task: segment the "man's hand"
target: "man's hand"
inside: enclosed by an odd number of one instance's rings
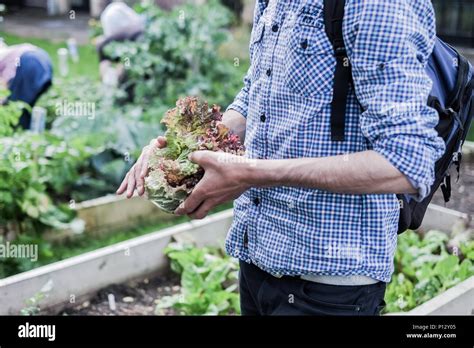
[[[198,183],[191,194],[175,212],[175,214],[180,215],[186,214],[195,219],[202,219],[208,214],[211,209],[220,204],[226,202],[236,199],[251,186],[247,183],[246,176],[247,171],[253,162],[245,157],[233,155],[221,152],[203,151],[198,151],[190,154],[190,160],[195,163],[200,165],[205,171],[203,178]]]
[[[127,194],[127,198],[131,198],[136,188],[138,194],[141,196],[145,193],[144,183],[144,179],[148,172],[148,162],[149,158],[153,151],[157,148],[162,148],[166,146],[166,138],[160,136],[156,139],[153,139],[150,144],[144,147],[140,156],[137,161],[127,174],[116,192],[118,195],[123,194],[126,190]]]

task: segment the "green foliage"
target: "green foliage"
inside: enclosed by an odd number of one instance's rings
[[[49,296],[49,292],[53,289],[53,283],[50,279],[39,291],[30,298],[25,301],[25,308],[21,309],[20,314],[24,316],[30,316],[39,315],[41,311],[40,304],[42,300]]]
[[[123,96],[123,92],[100,84],[87,78],[81,78],[74,81],[68,80],[57,80],[55,85],[42,99],[40,104],[47,109],[48,120],[51,127],[51,133],[59,137],[66,139],[71,143],[79,142],[88,149],[90,156],[84,164],[83,170],[73,185],[71,195],[77,202],[101,196],[115,191],[125,174],[130,168],[143,146],[147,144],[150,139],[162,133],[159,126],[151,127],[151,123],[158,124],[161,117],[156,115],[153,119],[149,118],[145,123],[143,119],[143,107],[130,104],[123,105],[117,104],[117,99]]]
[[[474,242],[461,244],[462,255],[457,256],[449,253],[446,247],[448,236],[440,231],[428,231],[423,239],[416,232],[408,231],[399,236],[397,249],[395,257],[395,273],[390,284],[388,285],[385,300],[387,304],[386,311],[391,312],[407,311],[427,301],[462,281],[474,275]]]
[[[463,255],[467,258],[474,261],[474,241],[468,241],[468,242],[461,244],[460,248]]]
[[[172,243],[166,248],[165,252],[171,260],[171,269],[181,275],[181,293],[163,298],[157,306],[157,314],[161,314],[163,309],[172,307],[180,313],[190,315],[217,315],[236,314],[240,313],[239,300],[237,289],[238,264],[236,260],[225,255],[220,249],[208,248],[197,248],[191,245]]]
[[[76,102],[95,106],[94,107],[94,111],[98,109],[104,100],[104,93],[102,93],[100,82],[84,75],[73,79],[68,78],[55,77],[54,84],[50,87],[46,93],[42,95],[36,104],[38,106],[44,107],[47,111],[47,126],[50,127],[56,119],[61,118],[63,114],[62,110],[63,106],[67,104],[71,105]],[[90,115],[85,114],[76,114],[73,116],[64,116],[77,121],[82,118],[90,118]]]
[[[42,230],[46,227],[64,228],[74,215],[66,205],[55,205],[51,196],[61,197],[68,189],[71,184],[78,176],[78,169],[84,161],[87,155],[86,151],[80,148],[77,143],[72,146],[60,138],[47,133],[39,135],[28,132],[20,132],[11,137],[0,138],[0,230],[11,230],[14,225],[17,232]]]
[[[241,87],[242,73],[234,64],[233,59],[224,59],[219,55],[218,48],[230,38],[226,28],[231,22],[232,14],[216,0],[211,0],[202,5],[186,4],[175,8],[168,13],[150,2],[146,2],[136,8],[147,17],[147,26],[142,38],[134,42],[118,42],[108,45],[105,49],[110,56],[120,60],[126,69],[127,77],[122,88],[131,88],[135,104],[142,105],[153,105],[157,104],[172,105],[177,98],[189,95],[197,95],[212,100],[221,105],[228,105]]]
[[[12,102],[12,101],[1,104],[7,99],[10,94],[8,90],[0,88],[0,137],[8,136],[12,134],[14,128],[18,123],[24,109],[30,110],[30,107],[26,103],[19,101]]]

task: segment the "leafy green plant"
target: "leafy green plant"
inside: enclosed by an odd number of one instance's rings
[[[188,4],[176,7],[171,12],[166,12],[151,2],[144,2],[136,7],[137,11],[143,14],[147,19],[145,32],[139,40],[113,43],[106,46],[105,50],[108,55],[119,60],[125,67],[127,76],[121,88],[131,90],[134,104],[143,105],[168,105],[173,104],[177,97],[188,95],[198,95],[222,105],[228,105],[241,87],[242,73],[234,64],[233,59],[223,59],[217,49],[230,38],[227,28],[233,18],[231,12],[216,0],[211,0],[202,5]]]
[[[0,88],[0,137],[8,136],[13,134],[13,128],[17,125],[20,118],[24,109],[29,110],[32,109],[26,103],[19,101],[6,101],[10,93],[7,89]]]
[[[68,144],[62,139],[47,133],[43,134],[32,134],[28,132],[20,132],[11,137],[0,138],[0,232],[13,231],[17,233],[32,231],[41,231],[47,227],[64,228],[74,215],[66,204],[61,204],[59,199],[54,200],[52,196],[63,198],[63,202],[69,202],[69,198],[63,196],[70,186],[77,178],[79,168],[87,156],[87,152],[77,144]]]
[[[148,198],[159,207],[168,212],[173,212],[187,197],[202,177],[204,173],[203,169],[190,161],[187,156],[194,151],[201,150],[219,151],[239,155],[244,155],[244,147],[241,143],[239,137],[231,132],[221,121],[222,117],[219,106],[215,105],[210,108],[207,102],[202,102],[196,97],[187,97],[177,101],[176,107],[168,111],[162,121],[167,127],[166,135],[167,145],[164,149],[157,149],[150,158],[149,163],[150,172],[144,180]]]
[[[446,247],[449,238],[446,234],[438,231],[433,230],[426,233],[423,238],[415,232],[408,231],[399,236],[397,249],[395,257],[395,273],[390,284],[388,285],[385,300],[387,304],[386,311],[390,312],[407,311],[427,301],[462,281],[474,275],[474,242],[463,243],[460,247],[462,255],[451,255]]]
[[[116,101],[124,92],[103,86],[99,83],[86,78],[75,81],[65,80],[57,80],[54,86],[42,100],[40,104],[48,110],[48,122],[51,128],[50,132],[56,136],[66,139],[71,143],[80,143],[88,152],[90,156],[83,165],[80,175],[71,189],[71,197],[78,201],[94,198],[114,192],[142,148],[154,137],[162,133],[159,126],[154,127],[149,124],[159,124],[160,116],[150,117],[145,123],[142,119],[143,107],[130,104],[121,105]]]
[[[474,261],[474,241],[469,241],[461,244],[460,247],[462,253],[466,258]]]
[[[237,292],[237,284],[238,264],[236,260],[225,255],[220,249],[210,248],[198,248],[188,244],[171,243],[164,251],[171,261],[171,269],[181,275],[181,293],[161,299],[156,309],[157,314],[161,314],[163,309],[172,307],[182,314],[193,315],[217,315],[236,314],[240,313],[239,302],[239,296]]]
[[[95,110],[99,109],[102,103],[105,103],[105,96],[99,81],[91,79],[90,77],[83,76],[74,79],[70,79],[59,77],[54,79],[54,84],[49,88],[47,92],[40,97],[36,105],[43,107],[47,110],[47,127],[50,128],[55,120],[64,116],[77,121],[82,118],[90,119],[90,115],[83,113],[78,113],[75,109],[73,117],[66,115],[68,107],[73,109],[76,103],[80,103],[93,105]],[[90,111],[83,107],[81,111]]]

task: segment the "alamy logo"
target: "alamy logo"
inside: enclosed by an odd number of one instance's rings
[[[0,243],[0,259],[5,258],[20,258],[29,259],[33,262],[36,262],[38,259],[38,244],[12,244],[9,242],[4,243],[6,244]]]
[[[56,102],[56,116],[79,117],[86,117],[90,120],[95,118],[95,108],[96,106],[94,102],[90,102],[74,101],[63,100],[62,102]]]
[[[29,324],[27,321],[26,324],[18,326],[18,338],[46,338],[50,341],[55,341],[55,325],[41,325]]]

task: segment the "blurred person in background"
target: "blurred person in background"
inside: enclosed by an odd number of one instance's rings
[[[108,56],[105,52],[105,48],[109,43],[119,41],[135,41],[143,34],[145,26],[145,20],[131,8],[122,2],[114,2],[107,6],[101,15],[100,19],[104,34],[103,36],[98,38],[96,42],[96,46],[100,62],[100,74],[103,82],[114,85],[123,77],[124,73],[123,65],[116,60]],[[114,65],[113,63],[119,63]]]
[[[2,41],[0,44],[0,87],[10,89],[10,95],[8,100],[15,101],[22,101],[33,107],[40,96],[51,86],[53,74],[51,60],[48,54],[43,50],[33,45],[27,43],[9,46]],[[31,115],[26,109],[20,119],[19,126],[25,129],[30,129]]]

